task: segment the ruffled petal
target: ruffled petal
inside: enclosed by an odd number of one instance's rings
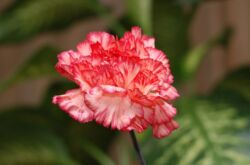
[[[131,83],[139,72],[140,70],[140,66],[136,63],[134,61],[124,60],[126,61],[119,62],[117,66],[119,72],[122,74],[124,82],[124,86],[128,88]]]
[[[160,95],[167,100],[173,100],[177,98],[178,96],[179,98],[179,95],[177,91],[173,86],[169,86],[167,89],[163,89],[160,91]]]
[[[87,40],[91,42],[92,43],[100,43],[104,50],[107,50],[113,47],[114,45],[115,40],[114,36],[109,34],[105,32],[92,32],[87,35]]]
[[[169,63],[168,59],[167,59],[165,54],[161,51],[157,49],[150,47],[146,48],[146,49],[149,54],[149,57],[152,59],[160,62],[164,65],[168,64]]]
[[[143,35],[142,40],[145,47],[148,47],[155,48],[155,39],[151,37],[149,37],[145,35]]]
[[[179,127],[177,122],[176,122],[173,120],[172,120],[169,122],[157,125],[153,125],[153,135],[157,138],[162,138],[166,136],[169,136],[172,132],[173,131]]]
[[[90,63],[86,62],[86,61],[76,65],[74,71],[74,79],[81,88],[84,91],[91,88],[102,84],[105,85],[113,85],[116,83],[118,83],[117,78],[119,78],[120,73],[115,75],[115,71],[110,66],[106,65],[96,66],[92,66]]]
[[[84,56],[88,56],[91,55],[92,52],[91,45],[88,41],[85,41],[77,45],[77,49],[80,54]]]
[[[142,35],[141,32],[141,28],[137,26],[133,27],[132,26],[131,33],[135,38],[136,39],[140,39]]]
[[[150,57],[148,52],[145,47],[142,41],[139,40],[135,42],[135,48],[136,52],[135,52],[137,56],[141,58],[142,59],[149,58]]]
[[[135,102],[145,106],[150,106],[154,105],[154,102],[141,92],[138,88],[134,88],[134,89],[128,91],[129,96],[133,102]]]
[[[153,117],[153,112],[154,110],[148,107],[146,107],[140,104],[134,103],[133,102],[133,107],[136,113],[136,117],[132,120],[130,124],[125,130],[128,131],[134,130],[139,133],[140,133],[146,129],[150,123],[152,123],[154,118]]]
[[[79,89],[68,90],[64,95],[53,96],[53,102],[54,104],[58,104],[61,109],[66,112],[73,118],[78,121],[82,123],[88,122],[94,119],[94,115],[93,111],[89,109],[86,105],[84,101],[84,93]]]
[[[165,102],[161,104],[157,104],[154,108],[153,106],[154,112],[154,119],[153,124],[159,124],[168,122],[172,120],[172,119],[176,114],[176,109],[171,105]]]
[[[79,54],[75,52],[70,50],[71,51],[65,51],[59,54],[58,57],[58,64],[57,62],[56,67],[57,71],[67,78],[71,79],[72,81],[73,77],[73,68],[72,64],[78,59],[79,59]]]
[[[131,102],[130,98],[126,95],[126,90],[122,88],[109,86],[100,86],[102,87],[97,87],[90,89],[86,95],[85,94],[86,103],[95,113],[95,119],[98,123],[102,124],[106,127],[112,126],[111,127],[111,128],[121,130],[127,127],[131,122],[131,121],[135,116],[135,112],[133,108],[131,106]]]
[[[131,122],[129,126],[123,130],[126,131],[131,131],[133,130],[139,133],[143,132],[148,126],[148,122],[144,119],[143,118],[135,117]]]
[[[156,74],[155,76],[153,73],[154,72],[148,71],[145,70],[144,72],[140,72],[136,77],[134,81],[134,84],[135,88],[139,89],[142,94],[143,92],[143,95],[148,95],[148,94],[153,92],[158,89],[159,83],[159,81]]]
[[[166,72],[168,72],[167,68],[160,62],[150,58],[146,58],[148,59],[141,59],[139,62],[142,71],[147,70],[151,71],[152,73],[157,75],[159,74],[166,76]]]

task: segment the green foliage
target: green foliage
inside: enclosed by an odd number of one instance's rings
[[[231,34],[231,30],[230,28],[226,28],[222,33],[215,37],[208,40],[191,50],[186,56],[183,61],[182,68],[182,78],[188,80],[193,77],[195,73],[198,69],[203,60],[203,59],[209,51],[212,48],[218,45],[228,46],[227,45]]]
[[[125,139],[123,135],[122,135],[118,137],[117,137],[115,142],[112,144],[115,144],[116,147],[114,149],[114,147],[112,148],[114,153],[117,153],[113,156],[115,156],[117,160],[117,164],[120,165],[124,165],[133,164],[134,161],[133,161],[136,155],[133,154],[133,155],[130,153],[135,153],[135,152],[132,147],[132,145],[130,139]],[[133,156],[133,158],[130,157]]]
[[[134,23],[142,28],[146,34],[151,35],[152,31],[152,0],[128,0],[126,1],[128,13],[130,18]]]
[[[116,164],[112,161],[114,160],[112,160],[98,148],[93,144],[88,141],[84,140],[86,141],[82,141],[84,142],[82,145],[82,147],[85,151],[86,152],[96,160],[98,161],[100,165],[114,165]]]
[[[0,154],[0,164],[35,164],[38,162],[41,164],[52,164],[73,165],[77,164],[76,161],[81,163],[79,164],[88,164],[95,165],[102,160],[102,165],[110,165],[115,163],[103,152],[108,150],[108,146],[112,141],[114,136],[114,132],[106,129],[94,123],[80,124],[69,117],[66,113],[62,111],[56,106],[51,104],[52,95],[61,94],[68,89],[76,87],[73,83],[59,82],[52,84],[48,91],[41,106],[35,107],[17,107],[4,110],[4,112],[0,113],[0,129],[1,133],[0,140],[0,145],[1,149]],[[10,157],[13,157],[10,161]]]
[[[181,77],[180,78],[181,72],[180,70],[181,66],[181,62],[184,56],[189,48],[188,39],[188,31],[192,17],[191,12],[185,12],[182,6],[176,4],[176,2],[172,0],[158,0],[154,1],[153,8],[153,32],[157,40],[156,44],[158,48],[162,50],[166,53],[169,58],[171,62],[171,68],[175,76],[175,80],[178,81]]]
[[[46,75],[46,76],[51,75],[55,75],[55,71],[54,66],[56,63],[56,55],[59,51],[51,47],[47,46],[45,46],[33,54],[26,62],[22,64],[18,70],[7,79],[1,82],[0,83],[0,92],[4,90],[15,83],[17,83],[24,80],[29,79],[39,78]]]
[[[52,132],[48,122],[40,116],[36,109],[28,108],[25,107],[21,108],[20,107],[16,110],[9,110],[0,114],[0,129],[1,133],[0,140],[0,164],[6,165],[11,164],[11,165],[20,164],[37,164],[39,161],[39,164],[46,164],[75,165],[77,164],[70,156],[67,148],[61,139]]]
[[[176,0],[176,3],[182,5],[196,5],[202,2],[203,1],[205,0]]]
[[[239,164],[246,165],[250,163],[250,158],[241,150],[244,145],[246,148],[250,146],[250,141],[241,136],[239,132],[247,126],[247,119],[238,117],[237,111],[241,107],[234,107],[225,102],[224,103],[216,104],[217,103],[206,99],[183,99],[183,100],[177,109],[182,110],[178,120],[181,127],[169,137],[161,140],[155,140],[146,137],[143,141],[144,151],[149,164],[162,165],[169,164],[182,165],[194,165],[199,164],[204,165],[208,164],[219,165]]]
[[[43,102],[39,108],[42,112],[43,116],[51,122],[50,127],[58,134],[64,139],[71,153],[75,159],[83,164],[92,164],[90,165],[100,164],[100,160],[104,158],[102,165],[111,165],[112,160],[108,158],[107,154],[105,153],[109,148],[110,143],[112,142],[116,134],[116,132],[107,129],[99,125],[94,122],[82,124],[80,124],[71,118],[64,112],[59,109],[56,105],[51,105],[51,100],[54,95],[62,94],[66,91],[70,89],[78,88],[74,83],[66,81],[57,82],[52,84],[47,91],[47,93],[44,98]]]
[[[15,9],[13,9],[0,17],[0,42],[6,42],[21,41],[34,35],[44,31],[56,29],[67,26],[70,23],[78,19],[83,18],[89,15],[93,15],[95,13],[94,8],[99,5],[96,0],[73,0],[75,1],[69,0],[38,0],[34,1],[29,1],[19,2]]]
[[[250,81],[250,68],[249,66],[245,66],[245,67],[239,69],[232,72],[225,76],[224,80],[220,83],[218,87],[216,87],[215,91],[212,93],[216,93],[220,91],[230,90],[236,92],[238,92],[243,96],[249,101],[250,101],[250,85],[249,87]]]
[[[22,1],[18,0],[12,0],[12,2],[9,2],[7,6],[7,7],[2,8],[0,14],[1,15],[3,13],[7,13],[11,12],[17,8],[15,7],[17,7],[22,4],[26,3],[27,1],[31,1],[29,0],[20,0]]]

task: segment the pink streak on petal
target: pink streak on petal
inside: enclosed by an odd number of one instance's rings
[[[117,68],[118,66],[119,71],[122,75],[125,83],[125,87],[129,87],[130,84],[134,79],[140,70],[140,66],[138,64],[130,62],[131,61],[124,61],[119,63],[118,64]]]

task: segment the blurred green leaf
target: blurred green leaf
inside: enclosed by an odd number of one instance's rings
[[[128,0],[124,2],[126,2],[128,15],[132,21],[136,25],[137,25],[141,26],[145,33],[149,35],[152,35],[152,0]]]
[[[75,121],[54,105],[50,104],[50,105],[38,107],[18,107],[4,110],[4,112],[0,113],[0,140],[6,141],[6,146],[2,146],[9,150],[8,146],[14,148],[19,146],[27,149],[27,151],[21,148],[17,148],[18,151],[13,151],[13,161],[3,159],[2,157],[7,157],[5,152],[4,155],[0,150],[0,164],[35,164],[38,162],[42,164],[76,164],[68,159],[66,162],[67,156],[63,156],[66,160],[60,160],[61,158],[57,156],[57,151],[53,151],[54,148],[50,149],[55,145],[62,152],[66,149],[78,163],[79,162],[86,164],[96,165],[102,159],[102,163],[108,165],[112,162],[104,152],[108,150],[110,142],[112,142],[112,138],[114,131],[109,131],[101,126],[93,123],[85,124],[81,124]],[[55,83],[52,87],[59,89],[72,86],[72,84],[66,83]],[[24,156],[28,155],[27,163],[25,158],[21,159],[18,152],[22,152]],[[65,144],[64,149],[59,148],[58,143],[62,143],[62,139]],[[43,154],[39,160],[36,156],[41,152],[45,152]],[[53,141],[55,134],[61,137]],[[98,148],[95,146],[92,143],[98,145]],[[51,140],[47,144],[47,140]],[[54,152],[53,156],[50,152]],[[37,153],[33,150],[38,150]],[[50,99],[51,103],[51,97],[46,99]],[[49,139],[42,139],[48,137]],[[32,147],[28,148],[30,144]],[[91,144],[88,142],[91,140]],[[58,161],[54,161],[55,158]],[[51,139],[50,136],[52,136],[52,140]],[[0,147],[2,147],[1,142]]]
[[[180,128],[171,135],[171,136],[161,140],[155,140],[146,135],[142,138],[142,143],[144,151],[148,164],[161,165],[169,164],[182,165],[204,165],[208,164],[219,165],[240,164],[245,165],[250,163],[250,159],[243,150],[243,148],[248,148],[250,145],[249,139],[239,135],[246,127],[249,120],[245,117],[239,117],[237,110],[241,107],[235,107],[225,102],[218,103],[204,99],[186,99],[184,98],[179,105],[178,109],[181,110],[178,120],[180,124]]]
[[[0,164],[4,165],[31,164],[42,164],[46,165],[50,164],[71,165],[76,165],[77,163],[70,158],[68,151],[62,140],[55,135],[52,131],[47,121],[37,113],[35,109],[29,108],[24,107],[0,113],[0,129],[1,133],[0,138]]]
[[[220,45],[226,46],[229,40],[231,34],[231,30],[230,28],[226,28],[222,33],[215,37],[210,39],[191,50],[186,56],[187,57],[183,60],[182,71],[183,75],[182,76],[183,79],[188,80],[192,78],[197,71],[203,59],[209,51],[210,50],[215,46]]]
[[[67,26],[75,20],[84,18],[87,16],[92,15],[97,11],[94,11],[96,6],[99,5],[97,0],[73,0],[75,1],[69,0],[38,0],[34,1],[24,1],[22,4],[21,2],[17,5],[15,9],[13,9],[9,12],[0,17],[0,42],[6,42],[21,41],[34,35],[40,32],[56,29]]]
[[[14,9],[15,11],[15,8],[22,4],[26,3],[27,2],[31,0],[8,0],[10,1],[6,3],[8,4],[2,9],[1,10],[0,14],[4,13],[5,14],[13,11]]]
[[[229,90],[239,93],[249,101],[250,101],[250,66],[246,66],[232,72],[225,76],[225,77],[219,84],[215,89],[215,90],[212,92],[216,94],[217,93],[220,91],[224,91]],[[229,96],[231,96],[230,94]]]
[[[135,159],[131,159],[131,157],[136,158],[135,152],[132,146],[131,140],[121,134],[121,136],[119,136],[116,138],[114,144],[113,142],[112,151],[116,154],[114,155],[117,160],[117,164],[122,165],[124,165],[133,164],[134,160]]]
[[[1,92],[15,83],[16,83],[20,82],[24,80],[38,78],[42,76],[55,75],[55,71],[54,66],[56,64],[57,58],[56,60],[56,55],[59,51],[51,47],[45,46],[36,52],[24,63],[22,65],[17,71],[8,78],[0,83],[0,92]]]
[[[184,11],[183,7],[179,5],[173,0],[158,0],[153,2],[153,32],[156,39],[156,43],[157,47],[165,52],[169,58],[171,63],[171,68],[175,77],[176,82],[180,80],[181,76],[181,63],[185,54],[189,48],[188,39],[188,31],[192,17],[191,13]]]
[[[67,139],[67,142],[71,148],[72,152],[72,153],[76,159],[85,164],[89,164],[89,162],[93,162],[90,164],[95,164],[100,161],[100,157],[104,156],[109,157],[101,154],[109,152],[109,148],[118,132],[117,131],[113,131],[93,122],[81,124],[71,119],[71,123],[70,123],[68,132],[65,135],[65,139]],[[91,146],[82,146],[85,144],[85,140],[90,142],[94,145],[92,149],[92,151],[86,151],[86,149]],[[94,154],[95,150],[99,154],[98,158],[94,157],[92,154]],[[96,147],[94,146],[98,146],[98,150]],[[92,156],[91,157],[88,155],[92,155]],[[87,148],[82,148],[85,147]]]
[[[204,0],[176,0],[176,3],[182,5],[196,5],[202,2]]]
[[[107,155],[100,149],[92,143],[88,141],[84,140],[82,146],[82,147],[86,153],[87,153],[91,156],[97,161],[98,161],[100,165],[115,165],[115,164],[111,158],[110,159],[108,155]]]
[[[66,81],[59,81],[53,83],[48,89],[41,106],[39,109],[41,109],[44,115],[49,120],[51,124],[51,128],[54,130],[64,139],[68,146],[71,153],[77,161],[83,164],[89,164],[93,165],[100,164],[100,160],[103,157],[107,160],[102,162],[108,164],[112,162],[105,153],[109,150],[110,145],[118,132],[108,129],[94,122],[86,123],[80,123],[71,118],[68,114],[61,110],[58,106],[51,103],[53,96],[63,94],[69,89],[80,88],[72,82]],[[93,155],[96,151],[97,153],[96,157]],[[85,145],[90,142],[92,144]],[[90,150],[86,149],[90,148]]]

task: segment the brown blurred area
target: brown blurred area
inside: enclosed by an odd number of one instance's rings
[[[250,64],[250,11],[250,0],[211,0],[203,3],[199,8],[194,18],[190,32],[190,39],[193,47],[217,34],[225,27],[229,25],[233,28],[233,34],[229,46],[226,50],[221,47],[214,48],[205,59],[197,75],[196,84],[197,90],[201,93],[207,93],[229,70],[233,70],[243,65]],[[82,40],[87,32],[101,30],[105,29],[106,23],[100,19],[93,18],[80,22],[74,23],[70,28],[54,33],[45,33],[22,43],[7,45],[0,45],[0,54],[1,58],[0,63],[0,81],[6,78],[18,68],[29,56],[35,50],[46,43],[54,45],[59,48],[64,49],[73,49],[78,42]],[[21,83],[0,94],[0,107],[6,107],[18,104],[18,105],[23,104],[35,105],[39,103],[50,80],[48,79],[39,79]],[[105,3],[113,8],[113,13],[118,17],[125,11],[122,0],[101,0]],[[12,0],[1,0],[0,5],[0,12],[9,4]]]
[[[197,90],[203,93],[208,92],[227,72],[239,68],[240,66],[249,65],[250,63],[250,0],[210,0],[204,2],[198,10],[194,19],[192,27],[190,30],[190,37],[193,45],[196,45],[203,41],[207,40],[212,36],[219,33],[225,27],[230,26],[233,30],[233,34],[230,40],[229,47],[225,50],[220,47],[214,48],[206,58],[199,71],[196,82]]]

